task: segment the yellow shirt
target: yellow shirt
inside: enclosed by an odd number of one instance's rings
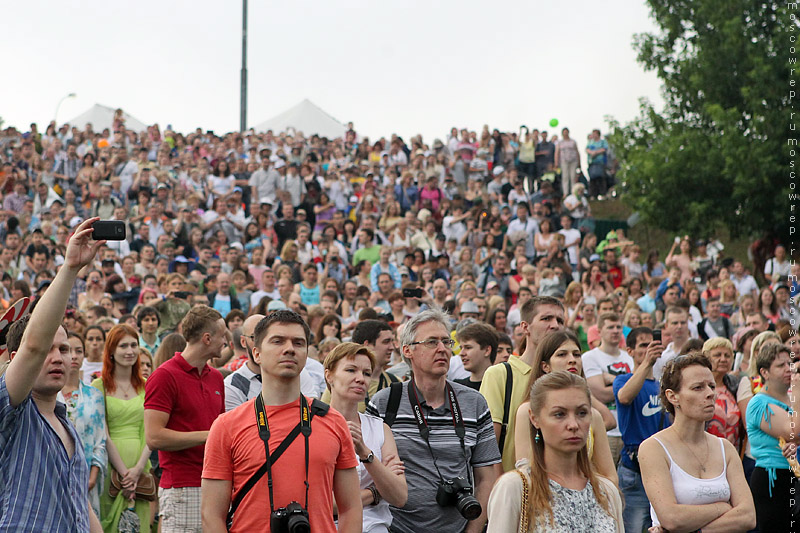
[[[524,400],[529,386],[532,368],[516,356],[511,356],[508,361],[511,366],[513,380],[511,398],[508,415],[508,425],[503,450],[501,450],[503,470],[508,471],[515,469],[515,445],[514,441],[516,416],[517,410]],[[486,370],[480,388],[480,392],[485,398],[489,407],[493,422],[502,425],[507,372],[503,364],[498,364],[490,367]]]

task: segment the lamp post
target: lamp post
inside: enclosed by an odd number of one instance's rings
[[[243,133],[246,129],[247,105],[247,0],[243,0],[242,36],[242,55],[241,78],[240,111],[240,131]]]
[[[68,94],[60,99],[55,111],[54,120],[56,123],[56,128],[58,125],[57,120],[57,116],[61,105],[63,101],[69,98],[74,98],[77,96],[74,92]]]

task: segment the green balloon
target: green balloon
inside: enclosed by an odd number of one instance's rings
[[[558,119],[554,118],[552,119],[551,119],[549,123],[550,127],[557,127],[559,123]]]

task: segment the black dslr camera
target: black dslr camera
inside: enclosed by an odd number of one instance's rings
[[[309,513],[296,502],[292,502],[285,507],[273,511],[270,517],[270,531],[274,533],[310,533]]]
[[[441,480],[437,489],[436,500],[437,504],[442,507],[446,507],[455,505],[460,514],[467,520],[475,520],[481,515],[482,511],[481,505],[473,495],[473,489],[467,481],[462,477],[458,477],[451,480]]]

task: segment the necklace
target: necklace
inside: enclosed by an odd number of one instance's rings
[[[134,391],[133,387],[129,382],[126,387],[123,387],[121,382],[117,381],[116,383],[122,391],[126,399],[130,396],[134,395]]]
[[[705,439],[706,449],[706,453],[705,460],[701,461],[697,455],[696,455],[692,449],[683,439],[680,434],[676,430],[675,434],[676,433],[679,439],[695,458],[698,461],[701,472],[705,474],[706,470],[705,463],[707,462],[710,453],[708,445],[708,441],[709,440]]]

